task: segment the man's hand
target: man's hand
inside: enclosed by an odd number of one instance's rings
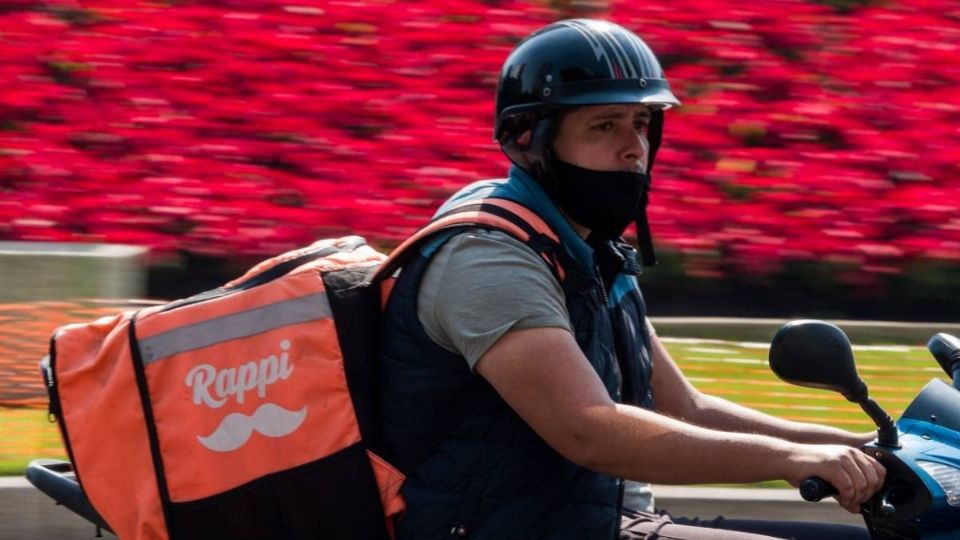
[[[795,487],[811,476],[818,476],[833,485],[839,491],[835,497],[842,507],[852,513],[858,513],[861,505],[882,487],[886,472],[885,468],[878,461],[855,448],[839,445],[815,445],[797,444],[794,451],[787,461],[787,480]]]

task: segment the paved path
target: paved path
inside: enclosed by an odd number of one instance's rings
[[[656,486],[658,505],[668,509],[676,515],[711,517],[722,515],[729,518],[771,519],[780,520],[802,520],[838,523],[863,524],[858,516],[848,514],[833,502],[805,503],[794,490],[765,489],[694,488],[670,486]],[[62,507],[54,505],[50,499],[19,478],[0,478],[0,540],[90,539],[94,537],[95,529],[92,525]],[[104,533],[104,538],[114,538],[110,533]]]
[[[31,486],[25,479],[0,477],[0,540],[59,540],[90,539],[95,537],[95,526],[61,506],[55,505],[51,499]],[[105,532],[103,538],[116,538]]]

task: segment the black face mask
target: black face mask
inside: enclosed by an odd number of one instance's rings
[[[552,158],[552,171],[556,180],[554,194],[557,204],[575,222],[591,230],[592,234],[608,239],[614,239],[622,235],[627,226],[640,216],[645,189],[649,182],[649,174],[632,172],[589,170]]]

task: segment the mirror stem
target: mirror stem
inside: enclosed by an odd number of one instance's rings
[[[867,396],[858,402],[861,407],[870,417],[878,428],[878,445],[886,447],[899,448],[898,431],[896,424],[890,416],[872,399]]]
[[[857,389],[852,392],[843,394],[848,401],[859,404],[863,410],[867,413],[878,428],[878,436],[877,445],[894,448],[899,448],[898,431],[895,423],[888,413],[883,410],[873,399],[869,398],[868,389],[865,383],[860,379]]]

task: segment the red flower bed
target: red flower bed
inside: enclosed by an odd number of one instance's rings
[[[86,2],[7,1],[0,17],[0,239],[125,242],[151,245],[159,258],[180,251],[218,256],[275,254],[324,236],[355,233],[381,244],[394,244],[424,222],[444,197],[470,180],[503,175],[507,163],[491,141],[492,95],[500,64],[517,39],[559,15],[533,2],[342,1]],[[708,0],[675,0],[665,5],[615,1],[605,15],[641,33],[660,55],[683,106],[668,115],[666,141],[659,159],[651,217],[659,243],[682,252],[689,273],[715,276],[727,271],[772,273],[791,260],[836,261],[882,275],[913,259],[960,257],[960,218],[954,215],[960,189],[957,155],[960,150],[960,106],[954,92],[960,81],[960,11],[948,0],[892,2],[842,15],[819,3],[779,0],[736,8]]]
[[[667,70],[686,106],[669,114],[667,146],[658,172],[655,215],[658,237],[699,257],[758,273],[774,272],[787,260],[830,260],[859,266],[865,272],[889,273],[905,260],[927,257],[957,258],[959,244],[956,213],[960,105],[951,89],[959,80],[960,11],[949,2],[893,2],[840,16],[824,5],[790,1],[768,2],[732,11],[717,9],[716,3],[702,0],[683,0],[654,11],[632,3],[617,3],[611,12],[615,19],[641,31],[667,55]],[[697,238],[696,249],[688,249],[690,238]]]

